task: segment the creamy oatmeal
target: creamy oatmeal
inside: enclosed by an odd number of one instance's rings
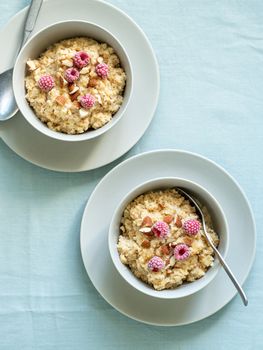
[[[25,78],[26,98],[40,120],[48,126],[52,130],[69,134],[79,134],[91,129],[97,129],[109,122],[120,107],[123,101],[123,97],[126,81],[126,75],[121,65],[118,57],[112,48],[105,43],[100,43],[92,39],[84,37],[79,37],[61,41],[53,45],[49,48],[37,59],[27,61],[28,72]]]
[[[199,218],[190,202],[182,196],[174,188],[161,191],[154,191],[141,195],[132,201],[125,209],[121,221],[120,234],[117,247],[122,263],[128,266],[134,274],[138,278],[152,286],[157,290],[176,288],[184,282],[191,282],[203,277],[209,267],[213,265],[214,257],[213,251],[206,241],[202,233],[203,229]],[[219,242],[218,236],[212,228],[211,219],[208,212],[204,208],[208,231],[215,245],[218,246]]]

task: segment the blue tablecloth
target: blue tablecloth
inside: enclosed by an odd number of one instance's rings
[[[249,306],[245,310],[238,297],[216,314],[195,324],[176,328],[160,328],[141,324],[123,316],[106,303],[93,287],[85,272],[80,255],[79,238],[80,221],[86,201],[96,184],[119,161],[94,171],[77,174],[58,173],[42,169],[28,163],[17,156],[0,140],[0,350],[59,349],[182,349],[236,349],[255,350],[263,348],[263,304],[262,295],[263,245],[261,236],[263,223],[262,206],[262,189],[263,167],[262,163],[263,89],[263,2],[259,0],[244,1],[226,0],[217,1],[201,0],[151,0],[138,1],[112,0],[113,4],[118,6],[135,19],[149,37],[158,56],[161,74],[161,92],[159,105],[154,121],[142,139],[125,157],[156,148],[180,148],[200,153],[219,163],[237,179],[246,192],[254,210],[258,228],[257,259],[245,286],[249,299]],[[4,26],[11,16],[28,4],[28,0],[0,0],[0,25]],[[1,55],[5,55],[5,48],[1,47]]]

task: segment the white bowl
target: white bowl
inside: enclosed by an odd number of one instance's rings
[[[126,206],[134,199],[141,194],[145,193],[152,190],[164,189],[178,187],[183,188],[193,194],[202,204],[206,206],[212,218],[213,226],[220,238],[220,243],[218,249],[225,259],[228,248],[228,228],[224,212],[217,201],[209,192],[199,185],[191,181],[179,178],[157,178],[144,183],[135,188],[127,194],[120,203],[114,213],[109,229],[108,242],[110,254],[113,262],[117,270],[124,279],[133,287],[143,293],[153,297],[168,299],[175,299],[185,297],[199,291],[211,282],[215,277],[221,266],[217,258],[215,260],[213,266],[209,268],[205,275],[200,279],[190,283],[185,283],[175,289],[157,291],[147,284],[143,282],[134,275],[128,267],[121,262],[117,249],[117,245],[120,229],[120,223],[123,212]]]
[[[13,88],[15,97],[18,107],[25,118],[32,126],[40,132],[54,139],[66,141],[80,141],[92,139],[106,132],[114,126],[122,117],[126,109],[130,99],[132,91],[132,70],[129,58],[124,48],[118,40],[107,30],[93,23],[82,21],[66,21],[56,23],[43,29],[30,38],[30,39],[24,46],[17,57],[14,68],[13,77]],[[77,37],[84,36],[92,38],[100,42],[104,42],[112,46],[120,59],[122,66],[126,72],[127,78],[123,102],[120,108],[109,123],[96,130],[88,131],[82,134],[70,135],[54,131],[50,129],[43,123],[39,120],[25,98],[25,85],[26,63],[28,59],[36,59],[51,45],[64,39]]]

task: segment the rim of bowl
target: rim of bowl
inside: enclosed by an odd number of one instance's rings
[[[128,54],[126,50],[122,44],[111,31],[93,22],[82,20],[68,20],[64,21],[58,21],[51,24],[42,28],[29,38],[27,42],[23,46],[19,52],[15,61],[13,71],[13,75],[12,82],[15,99],[18,107],[22,115],[33,128],[39,132],[53,139],[61,141],[70,142],[76,142],[93,140],[94,139],[109,131],[111,129],[118,123],[123,116],[126,111],[131,99],[133,92],[133,71],[131,61]],[[38,127],[27,113],[23,108],[20,103],[21,97],[19,97],[16,88],[15,80],[18,64],[21,57],[25,48],[41,34],[50,28],[58,26],[67,24],[68,23],[80,23],[84,25],[86,24],[94,26],[107,33],[108,33],[121,48],[126,58],[130,73],[129,79],[130,83],[130,91],[121,105],[122,109],[118,117],[119,110],[115,113],[112,119],[106,124],[100,128],[93,130],[87,131],[83,133],[79,134],[68,134],[60,132],[55,131],[48,128],[46,124],[41,121],[37,116],[35,112],[26,100],[30,109],[31,108],[35,118],[42,123],[44,128]],[[50,45],[57,43],[51,40]],[[66,37],[59,40],[60,41],[67,39]],[[25,99],[26,91],[22,97]],[[26,66],[26,62],[20,64]]]
[[[142,194],[149,192],[149,191],[161,189],[161,185],[137,194],[125,204],[129,197],[142,188],[142,187],[158,181],[184,181],[184,182],[195,186],[206,194],[216,205],[219,210],[223,220],[223,225],[225,229],[225,249],[223,255],[224,260],[227,255],[229,247],[229,229],[225,214],[221,206],[215,197],[207,190],[202,186],[195,182],[190,180],[178,177],[157,177],[142,183],[130,190],[121,200],[114,212],[111,221],[108,232],[108,247],[113,264],[120,275],[131,287],[148,296],[163,299],[180,299],[196,293],[200,291],[213,281],[222,267],[217,258],[214,262],[213,266],[209,267],[204,276],[199,279],[189,283],[189,285],[193,285],[194,283],[199,281],[206,276],[206,273],[213,268],[213,273],[209,280],[205,281],[198,289],[186,292],[182,295],[178,296],[174,295],[180,286],[173,289],[165,289],[160,291],[156,290],[151,286],[142,281],[137,277],[133,273],[129,268],[121,262],[117,248],[117,243],[112,244],[113,234],[114,230],[113,226],[115,222],[119,210],[124,206],[122,213],[125,208],[125,206],[137,197]],[[131,277],[138,280],[138,287],[129,280],[126,275],[119,267],[123,267],[126,268]],[[175,185],[168,188],[175,188],[178,186]],[[144,286],[150,288],[147,291]],[[168,293],[165,296],[162,292]]]

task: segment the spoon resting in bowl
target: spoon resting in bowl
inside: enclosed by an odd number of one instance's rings
[[[18,109],[13,92],[12,83],[13,70],[12,68],[0,74],[0,121],[4,121],[9,119],[17,113]],[[29,37],[34,28],[43,0],[32,0],[28,11],[25,23],[24,30],[21,45],[18,51],[19,52],[22,47],[25,43]]]
[[[178,187],[176,189],[193,203],[201,219],[203,227],[204,235],[207,241],[213,250],[218,259],[237,290],[242,300],[244,305],[247,306],[248,304],[248,300],[246,295],[244,291],[232,272],[231,270],[222,256],[218,250],[215,246],[208,232],[207,232],[205,220],[203,212],[200,206],[196,200],[183,189]]]

